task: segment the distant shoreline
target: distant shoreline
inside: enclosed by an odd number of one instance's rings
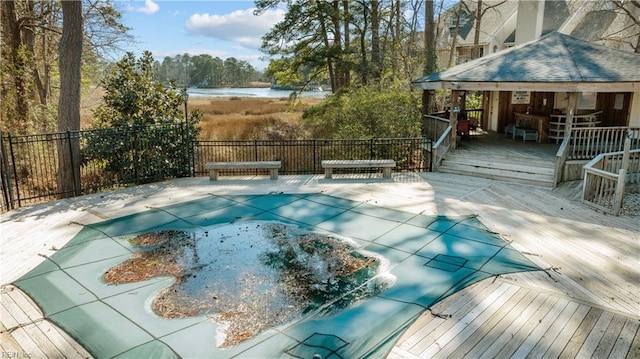
[[[195,88],[193,87],[188,89],[189,96],[194,98],[201,97],[228,97],[241,98],[245,97],[250,98],[286,98],[290,97],[292,93],[296,92],[298,97],[309,97],[324,98],[331,93],[327,91],[307,91],[299,92],[292,90],[277,90],[270,87],[244,87],[208,88]]]

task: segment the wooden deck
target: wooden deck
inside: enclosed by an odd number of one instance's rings
[[[538,143],[534,141],[529,141],[523,142],[521,138],[515,139],[502,133],[490,132],[481,132],[479,134],[462,139],[457,142],[458,146],[456,151],[471,151],[475,154],[480,155],[491,155],[510,156],[520,158],[525,158],[547,160],[555,162],[555,157],[560,145],[555,143],[547,142]]]
[[[479,282],[437,303],[420,317],[402,336],[387,358],[494,358],[551,357],[640,358],[640,218],[614,217],[595,212],[575,200],[580,183],[565,184],[555,189],[506,183],[485,179],[439,173],[413,174],[394,173],[391,180],[379,178],[369,179],[358,176],[325,180],[320,176],[282,176],[277,180],[246,178],[209,182],[208,178],[184,179],[132,188],[106,194],[98,194],[22,209],[2,215],[0,247],[2,252],[0,303],[0,347],[5,357],[90,357],[88,353],[61,330],[45,320],[30,299],[10,284],[67,242],[80,229],[74,222],[91,223],[146,210],[147,206],[159,206],[203,197],[209,193],[235,194],[280,192],[297,193],[319,192],[414,213],[453,215],[475,214],[491,230],[500,234],[546,271],[506,275]]]

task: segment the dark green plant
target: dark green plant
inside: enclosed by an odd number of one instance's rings
[[[354,88],[331,95],[322,103],[309,109],[303,114],[302,123],[313,138],[356,138],[360,139],[383,138],[420,137],[420,122],[421,114],[419,93],[410,91],[401,85],[394,85],[383,88],[372,86]]]
[[[116,177],[119,183],[142,183],[160,180],[166,178],[188,176],[192,173],[193,145],[199,131],[197,126],[202,116],[200,111],[192,111],[186,120],[182,108],[183,102],[180,91],[172,84],[166,88],[155,76],[152,68],[153,59],[150,52],[146,52],[137,60],[130,52],[113,66],[102,82],[105,92],[104,103],[95,110],[97,129],[88,133],[84,140],[83,153],[83,162],[98,161],[104,164],[104,169]]]

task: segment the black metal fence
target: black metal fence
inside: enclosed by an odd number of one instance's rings
[[[403,171],[422,172],[429,171],[431,147],[432,142],[428,139],[422,138],[394,138],[390,139],[324,139],[302,140],[262,140],[240,141],[214,141],[208,140],[195,142],[195,175],[209,175],[205,168],[206,162],[268,161],[278,160],[282,162],[280,174],[317,174],[322,172],[321,161],[329,159],[394,159],[397,165],[394,171]],[[251,174],[256,170],[233,170],[237,174]]]
[[[136,126],[83,131],[77,131],[15,136],[9,135],[2,137],[0,144],[1,157],[0,168],[2,192],[2,203],[0,209],[4,211],[30,204],[72,196],[76,193],[87,194],[121,187],[164,180],[169,178],[182,177],[191,175],[192,161],[192,141],[187,141],[188,133],[184,124],[170,124],[166,125]],[[79,171],[81,189],[65,190],[69,186],[61,185],[58,177],[61,159],[73,162],[79,159],[81,164]],[[73,144],[79,142],[80,148],[79,154],[72,150]]]
[[[188,176],[209,175],[205,168],[206,162],[274,160],[282,161],[281,174],[315,174],[323,172],[319,163],[325,159],[394,159],[397,164],[396,171],[424,172],[430,170],[431,140],[423,138],[410,138],[353,140],[276,140],[228,141],[192,140],[186,127],[182,123],[169,125],[136,126],[84,131],[74,131],[18,136],[0,136],[1,159],[0,164],[2,199],[0,210],[5,211],[26,205],[70,196],[59,183],[60,160],[74,156],[80,156],[81,164],[79,171],[81,188],[74,193],[87,194],[122,187]],[[80,143],[80,153],[73,153],[71,144],[75,141]],[[256,170],[245,170],[233,174],[254,174]]]

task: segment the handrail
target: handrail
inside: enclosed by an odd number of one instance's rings
[[[640,127],[611,126],[613,127],[606,127],[572,128],[570,136],[564,138],[556,154],[556,166],[554,176],[554,181],[556,185],[562,181],[564,168],[567,161],[576,160],[589,160],[604,152],[609,152],[621,150],[624,144],[625,138],[629,136],[635,141],[633,146],[640,146]]]
[[[441,162],[444,157],[448,152],[450,148],[451,143],[450,138],[451,140],[452,127],[448,126],[443,133],[434,144],[432,148],[432,166],[431,164],[432,171],[437,171],[438,168]]]
[[[428,125],[423,123],[423,136],[429,138],[434,141],[435,141],[439,138],[446,128],[446,127],[450,125],[450,119],[441,117],[432,114],[428,114],[424,116],[424,120],[429,121]],[[430,133],[424,133],[428,131]]]
[[[568,157],[569,151],[570,137],[565,137],[562,142],[556,154],[556,162],[554,174],[554,189],[558,183],[562,181],[562,177],[564,166]]]
[[[620,151],[604,153],[600,154],[590,161],[584,167],[584,179],[582,197],[582,202],[586,204],[617,216],[620,212],[624,196],[625,187],[627,183],[636,185],[640,184],[640,149],[628,150],[630,142],[625,147],[629,154],[625,156],[625,151]]]

